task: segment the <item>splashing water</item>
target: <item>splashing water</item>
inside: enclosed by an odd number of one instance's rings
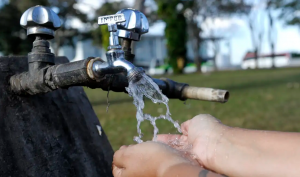
[[[175,121],[171,118],[171,114],[169,110],[168,102],[169,100],[161,91],[156,83],[149,77],[144,73],[141,73],[140,77],[142,78],[139,80],[130,80],[129,85],[126,89],[130,96],[133,97],[133,102],[137,109],[136,117],[137,119],[137,128],[138,136],[134,137],[134,141],[138,143],[144,142],[141,138],[143,137],[143,135],[140,128],[140,124],[145,120],[149,120],[152,125],[153,125],[154,129],[154,131],[153,140],[156,141],[158,131],[159,131],[156,125],[156,120],[160,119],[164,119],[169,121],[174,124],[174,126],[181,134],[181,130],[179,125],[177,121]],[[156,104],[158,103],[162,103],[166,106],[167,110],[165,115],[161,115],[157,117],[154,117],[148,114],[144,114],[143,111],[145,105],[143,100],[144,96],[152,100],[152,102]]]
[[[192,164],[196,165],[198,164],[197,160],[197,156],[193,153],[193,148],[192,144],[187,143],[187,142],[177,138],[176,139],[172,139],[167,142],[168,145],[173,148],[177,150],[182,156],[183,157],[189,159]]]

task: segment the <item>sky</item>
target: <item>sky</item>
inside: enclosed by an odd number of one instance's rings
[[[253,50],[252,42],[251,37],[251,33],[247,24],[246,21],[240,18],[233,18],[231,19],[227,19],[223,24],[223,30],[221,30],[222,34],[227,37],[228,41],[230,41],[232,49],[232,55],[231,62],[234,64],[240,64],[244,55],[248,51]],[[288,26],[283,23],[283,21],[277,19],[275,22],[275,26],[277,37],[276,36],[275,49],[276,53],[289,52],[300,52],[300,31],[299,27],[295,26]],[[268,38],[268,21],[265,17],[265,19],[261,20],[261,24],[256,24],[259,26],[265,26],[263,31],[264,37],[261,44],[262,48],[261,49],[261,54],[267,54],[271,52],[269,45]],[[223,44],[221,49],[223,53],[226,53],[228,49]],[[222,25],[219,26],[222,28]]]

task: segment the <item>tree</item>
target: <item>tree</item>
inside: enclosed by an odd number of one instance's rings
[[[59,48],[64,45],[69,45],[73,47],[75,47],[74,40],[75,37],[84,38],[89,38],[90,36],[89,30],[84,31],[80,31],[76,28],[71,25],[72,20],[77,19],[82,23],[87,24],[88,24],[89,21],[86,14],[82,13],[79,9],[76,8],[76,4],[79,3],[79,0],[51,0],[49,5],[53,8],[57,8],[58,13],[57,13],[60,18],[62,22],[62,25],[60,29],[56,32],[54,41],[55,45],[54,52],[55,55],[58,55]]]
[[[38,5],[48,6],[49,4],[47,0],[21,0],[23,1],[17,0],[9,0],[10,4],[11,4],[17,7],[22,13],[26,11],[28,8]],[[20,16],[19,18],[21,18]]]
[[[300,7],[300,1],[296,0],[272,0],[272,5],[279,10],[280,10],[280,13],[279,18],[280,18],[285,21],[286,24],[289,25],[295,25],[300,26],[300,15],[299,11]]]
[[[247,20],[251,34],[252,43],[254,52],[255,63],[255,67],[258,68],[258,56],[261,51],[261,47],[263,38],[264,30],[264,24],[263,20],[262,23],[259,23],[259,12],[255,9],[255,5],[252,5],[252,9],[251,12],[246,15]]]
[[[169,64],[172,66],[175,73],[182,73],[186,60],[186,55],[187,49],[186,51],[187,33],[187,25],[186,20],[183,13],[184,13],[183,8],[181,9],[174,10],[181,1],[179,0],[167,1],[169,0],[161,0],[159,1],[157,0],[158,8],[158,15],[161,19],[165,21],[166,25],[165,31],[165,35],[167,42],[168,55],[169,59]]]
[[[146,0],[135,0],[135,2],[133,8],[142,12],[144,12],[144,4]]]
[[[75,28],[70,25],[71,20],[75,18],[79,19],[82,23],[88,23],[87,16],[74,7],[79,0],[54,0],[50,1],[46,0],[11,0],[3,5],[0,10],[0,19],[1,17],[0,26],[0,50],[6,55],[12,54],[19,55],[29,53],[32,46],[32,42],[26,38],[25,30],[19,24],[22,13],[23,13],[29,8],[36,5],[41,5],[48,6],[57,10],[60,18],[62,22],[62,26],[56,33],[54,41],[55,45],[54,52],[57,56],[59,48],[63,45],[70,45],[74,47],[73,39],[78,36],[89,37],[89,31],[82,32]]]
[[[274,68],[276,67],[275,62],[275,55],[274,57],[275,52],[276,36],[276,29],[274,25],[274,17],[272,13],[273,7],[275,1],[273,0],[269,0],[267,1],[267,5],[266,7],[269,23],[268,36],[271,52],[272,64],[272,68]]]
[[[0,32],[0,51],[5,55],[22,55],[26,54],[31,51],[32,45],[32,41],[27,39],[26,35],[26,31],[20,26],[20,19],[24,11],[36,4],[47,5],[47,0],[34,0],[30,1],[24,0],[22,1],[12,0],[5,3],[4,3],[2,7],[0,7],[0,27],[1,25]]]
[[[135,0],[133,7],[133,9],[139,10],[140,11],[145,14],[145,1],[147,0]],[[131,45],[131,50],[134,51],[135,47],[135,42],[132,42]],[[134,60],[131,61],[134,62]]]
[[[300,15],[299,11],[300,7],[300,1],[296,0],[269,0],[269,6],[274,8],[274,9],[279,11],[280,13],[278,17],[285,22],[286,25],[291,25],[300,27]],[[269,18],[275,18],[270,16],[269,16]],[[275,60],[276,59],[273,59],[273,64]],[[274,58],[274,56],[272,53],[272,57]],[[274,40],[273,43],[275,44]]]
[[[194,61],[196,65],[197,71],[197,72],[201,72],[201,67],[202,59],[200,55],[199,54],[199,50],[202,38],[201,39],[200,34],[202,31],[201,27],[198,22],[197,17],[199,15],[198,11],[199,13],[198,1],[194,0],[189,3],[188,6],[188,8],[186,10],[185,16],[187,19],[189,35],[189,39],[191,40],[194,57]]]
[[[252,43],[254,56],[255,62],[255,66],[257,69],[258,63],[258,54],[259,54],[261,50],[261,46],[263,38],[264,30],[264,22],[260,23],[259,22],[260,12],[256,9],[260,9],[259,6],[264,4],[263,3],[265,2],[259,1],[261,0],[255,1],[255,0],[250,3],[245,3],[243,0],[238,3],[233,4],[235,3],[230,4],[222,10],[229,11],[233,11],[234,8],[236,12],[236,14],[240,14],[246,18],[246,22],[248,23],[249,31],[250,29]]]
[[[214,21],[214,19],[226,16],[229,16],[233,14],[239,14],[245,12],[241,7],[244,1],[226,0],[192,0],[190,1],[182,1],[185,5],[186,9],[185,13],[188,20],[188,23],[190,38],[191,41],[192,39],[194,57],[194,61],[197,67],[197,71],[201,73],[201,57],[199,54],[199,48],[203,41],[201,37],[201,33],[203,32],[202,25],[206,23],[207,20],[211,20]],[[218,44],[217,40],[213,40],[215,52],[215,57],[218,50]],[[210,36],[211,39],[216,38],[216,36]],[[216,69],[216,64],[215,67]]]

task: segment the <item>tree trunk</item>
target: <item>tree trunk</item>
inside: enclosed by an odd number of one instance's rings
[[[254,52],[255,66],[256,70],[259,66],[258,61],[258,49],[256,48],[255,47]]]
[[[271,56],[272,64],[272,68],[275,68],[276,67],[275,60],[275,55],[274,57],[275,51],[275,47],[274,36],[272,35],[274,31],[274,26],[273,19],[270,8],[268,6],[268,10],[269,26],[269,32],[268,30],[269,36],[269,42],[271,50]]]
[[[144,6],[145,0],[135,0],[133,8],[134,9],[138,10],[144,13]],[[133,54],[135,51],[135,42],[137,41],[132,41],[131,44],[131,50]],[[134,58],[133,57],[132,62],[134,62]]]
[[[275,50],[274,43],[271,43],[271,54],[272,64],[272,68],[276,68],[275,59]]]
[[[253,50],[255,57],[254,55],[255,64],[255,68],[258,68],[258,49],[257,44],[255,38],[255,33],[253,25],[253,21],[249,18],[251,17],[248,17],[248,23],[251,34],[252,45],[254,50],[254,52]]]
[[[196,23],[190,21],[188,26],[189,30],[190,38],[191,43],[194,57],[194,62],[196,66],[197,72],[201,73],[202,72],[201,68],[202,60],[201,56],[199,55],[199,51],[201,42],[200,31]]]
[[[59,56],[59,51],[61,40],[61,38],[58,34],[55,38],[55,42],[54,53],[55,56]]]
[[[199,39],[195,38],[193,41],[194,44],[193,45],[194,61],[197,69],[197,72],[201,73],[201,59],[199,55],[199,41],[200,43]]]
[[[144,6],[145,0],[135,0],[135,2],[133,8],[142,12],[144,12]]]
[[[218,39],[214,39],[216,40],[213,40],[214,46],[214,54],[213,58],[214,62],[214,71],[218,71],[218,68],[216,60],[219,53],[219,46],[220,48]]]

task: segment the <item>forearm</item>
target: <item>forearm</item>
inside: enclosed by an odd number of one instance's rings
[[[224,135],[215,144],[214,152],[211,158],[211,161],[216,171],[230,176],[300,176],[300,171],[298,168],[300,165],[300,133],[290,133],[266,131],[248,130],[236,128],[229,128],[224,131]]]
[[[180,177],[224,177],[223,175],[217,174],[201,167],[200,166],[183,163],[184,164],[180,164],[172,166],[165,170],[159,177],[175,177],[173,176]]]

